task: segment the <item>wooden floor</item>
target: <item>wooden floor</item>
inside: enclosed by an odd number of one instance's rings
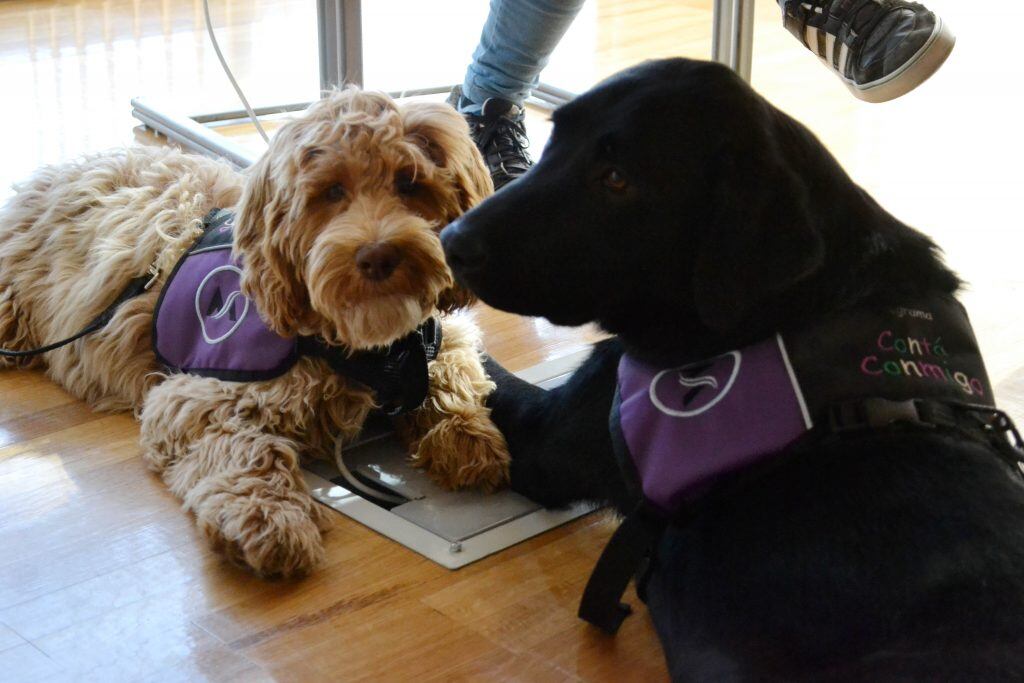
[[[0,681],[69,680],[317,680],[657,681],[666,674],[650,622],[641,606],[613,640],[576,621],[575,608],[585,578],[612,527],[597,514],[456,572],[449,572],[340,516],[326,539],[329,562],[316,576],[294,583],[266,583],[227,566],[207,550],[178,504],[142,466],[132,417],[95,414],[34,372],[0,372]],[[957,29],[961,41],[949,63],[933,80],[899,102],[876,106],[859,103],[779,26],[776,2],[760,0],[757,12],[754,86],[817,132],[857,180],[897,215],[935,237],[948,250],[950,262],[973,284],[965,296],[1002,401],[1021,419],[1024,415],[1024,321],[1021,317],[1024,159],[1022,65],[1002,26],[1021,26],[1024,12],[1016,3],[931,2]],[[134,140],[128,97],[139,94],[160,95],[193,112],[237,108],[205,38],[199,0],[8,0],[0,4],[0,178],[3,188],[35,167]],[[707,55],[710,31],[710,0],[596,0],[588,4],[545,75],[554,84],[578,89],[621,67],[652,55]],[[369,84],[388,89],[459,81],[486,11],[485,2],[388,0],[364,4]],[[314,3],[309,0],[212,0],[226,55],[256,105],[308,100],[317,94]],[[476,311],[489,351],[511,368],[519,368],[578,349],[597,334],[595,330],[567,330],[482,309]],[[537,150],[547,131],[539,113],[530,122]],[[239,139],[259,150],[258,138],[238,130]]]

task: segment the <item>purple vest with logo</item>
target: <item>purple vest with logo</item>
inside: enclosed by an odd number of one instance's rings
[[[994,406],[991,388],[967,316],[959,302],[949,296],[889,310],[849,311],[794,334],[779,334],[748,347],[677,368],[650,367],[625,354],[618,369],[618,392],[611,416],[611,430],[618,455],[628,472],[633,472],[645,499],[659,512],[672,516],[724,474],[735,472],[785,449],[826,418],[829,407],[842,402],[873,397],[900,401],[916,398]]]
[[[254,303],[240,292],[241,264],[232,252],[233,215],[229,210],[220,210],[208,217],[204,234],[179,261],[163,288],[154,313],[153,342],[158,360],[170,369],[232,381],[254,381],[277,377],[292,367],[299,356],[297,339],[281,337],[264,323]]]
[[[389,415],[397,415],[420,408],[429,391],[428,364],[436,358],[443,340],[440,320],[430,317],[407,335],[380,349],[355,351],[311,337],[280,337],[264,323],[254,303],[243,295],[240,288],[242,264],[232,253],[234,214],[228,210],[215,209],[204,220],[204,234],[177,263],[164,286],[154,311],[152,335],[154,351],[159,361],[170,370],[232,381],[257,381],[275,378],[293,367],[301,355],[324,360],[334,372],[373,391],[378,406]]]

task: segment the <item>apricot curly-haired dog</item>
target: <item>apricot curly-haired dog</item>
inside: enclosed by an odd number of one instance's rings
[[[243,176],[222,163],[164,148],[132,148],[40,170],[0,212],[0,349],[25,350],[73,335],[106,308],[126,285],[155,263],[160,274],[155,287],[120,306],[107,327],[68,346],[31,360],[0,358],[0,366],[44,364],[50,377],[99,410],[133,410],[140,418],[145,461],[195,515],[203,535],[228,558],[264,576],[287,576],[310,571],[323,557],[321,533],[327,518],[309,495],[299,470],[300,455],[327,456],[336,435],[355,436],[376,401],[368,387],[333,372],[324,360],[304,355],[280,377],[264,381],[236,382],[165,371],[151,349],[151,324],[160,289],[176,262],[202,232],[203,218],[215,206],[236,210],[233,253],[244,264],[240,289],[272,331],[283,336],[314,336],[355,351],[380,347],[407,335],[431,317],[469,303],[469,295],[455,287],[436,233],[493,189],[462,117],[444,103],[397,104],[382,94],[347,89],[327,97],[278,132],[265,155]],[[480,363],[477,331],[467,320],[448,317],[438,357],[430,363],[428,400],[405,420],[414,461],[445,486],[495,488],[507,482],[508,451],[483,402],[493,388]]]

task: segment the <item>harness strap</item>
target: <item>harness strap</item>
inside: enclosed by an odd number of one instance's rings
[[[584,590],[578,610],[578,617],[614,636],[623,621],[631,612],[630,606],[620,601],[629,582],[643,565],[650,558],[666,524],[665,520],[650,510],[642,501],[636,509],[625,518],[614,533],[602,552]]]
[[[928,429],[948,429],[992,447],[1010,467],[1024,478],[1024,440],[1009,415],[1003,411],[987,405],[920,399],[897,401],[880,398],[869,398],[835,404],[829,408],[825,437],[841,437],[851,433],[882,429],[891,426],[906,424]]]
[[[155,266],[151,266],[149,272],[145,275],[132,279],[112,303],[87,325],[71,337],[36,348],[16,351],[12,350],[0,349],[0,356],[14,358],[31,357],[63,347],[87,335],[102,329],[110,322],[118,308],[125,302],[142,294],[150,289],[155,282],[159,274],[156,270]]]
[[[792,455],[831,438],[843,438],[904,425],[926,429],[948,429],[991,446],[1019,476],[1024,477],[1024,441],[1008,414],[991,406],[922,399],[898,401],[874,397],[835,404],[829,407],[827,422],[808,432],[787,450]],[[612,536],[594,568],[582,595],[578,616],[613,636],[632,609],[620,600],[631,578],[645,574],[644,565],[652,560],[656,546],[668,522],[642,500],[638,507],[627,516]],[[760,477],[767,470],[779,466],[787,458],[776,457],[738,474],[722,485],[732,490]],[[691,508],[673,518],[674,524],[684,524],[696,514]],[[638,589],[642,598],[643,578],[638,578]]]
[[[372,390],[383,411],[390,416],[396,416],[419,408],[428,395],[429,387],[428,363],[437,358],[442,341],[442,326],[433,316],[407,336],[394,342],[385,349],[352,352],[348,348],[328,345],[318,338],[302,337],[299,341],[300,354],[323,358],[335,373],[356,381]]]

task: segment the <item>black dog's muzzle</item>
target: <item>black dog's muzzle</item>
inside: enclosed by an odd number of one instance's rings
[[[486,256],[482,243],[468,229],[464,220],[460,219],[447,226],[439,235],[448,265],[457,276],[463,276],[468,273],[478,270],[483,266]]]

